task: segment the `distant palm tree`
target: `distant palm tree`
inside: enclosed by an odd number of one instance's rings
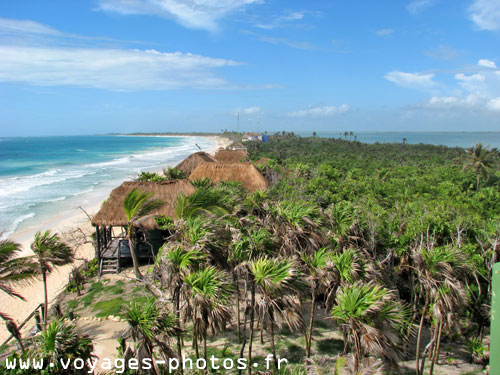
[[[44,286],[44,323],[47,324],[48,306],[47,277],[53,270],[53,266],[62,266],[73,262],[74,256],[74,251],[60,239],[58,235],[52,233],[49,229],[42,234],[40,231],[35,234],[34,242],[31,244],[31,248],[34,253],[34,258],[38,265],[42,278]]]
[[[177,317],[167,310],[161,310],[154,299],[150,299],[144,304],[133,303],[125,310],[125,319],[129,325],[129,331],[135,344],[135,355],[140,364],[144,358],[151,358],[156,369],[154,350],[155,347],[159,348],[162,355],[165,360],[176,357],[176,353],[168,344],[170,339],[181,336],[182,332],[179,327]]]
[[[123,206],[128,221],[127,226],[128,227],[127,236],[132,257],[134,272],[137,279],[142,279],[142,275],[139,269],[139,261],[135,245],[134,230],[134,222],[138,219],[148,214],[152,211],[160,207],[165,203],[160,200],[153,198],[153,194],[144,192],[134,188],[134,189],[130,191],[124,199]]]
[[[192,272],[185,276],[184,281],[184,292],[187,298],[188,304],[186,311],[193,323],[193,340],[195,347],[197,358],[200,358],[198,343],[199,338],[203,340],[203,354],[206,361],[207,359],[207,335],[209,328],[214,334],[223,330],[231,318],[232,308],[230,304],[230,300],[233,292],[233,287],[226,273],[211,266],[200,270]]]
[[[38,360],[43,359],[46,368],[44,373],[51,374],[80,374],[83,369],[85,374],[90,369],[87,362],[94,356],[92,353],[94,348],[92,341],[87,334],[77,333],[75,325],[70,325],[61,320],[55,320],[47,326],[45,330],[38,335],[34,337],[34,351],[30,354]],[[72,366],[65,370],[62,366],[62,360],[72,360],[76,358],[81,358],[84,362],[85,367],[81,370],[71,369]],[[54,366],[49,366],[50,362]]]
[[[292,330],[302,330],[304,326],[304,322],[301,309],[297,298],[299,294],[307,289],[307,284],[297,268],[292,261],[285,259],[272,259],[262,258],[255,261],[251,262],[250,266],[253,277],[258,290],[259,300],[252,308],[256,309],[263,325],[267,325],[270,330],[272,352],[276,369],[278,369],[278,360],[276,355],[275,340],[275,326],[281,327],[284,323]]]
[[[481,143],[477,143],[473,148],[466,150],[468,157],[466,162],[463,168],[465,170],[472,169],[476,175],[477,179],[476,186],[476,190],[479,190],[480,182],[480,178],[482,177],[486,179],[488,178],[490,174],[495,162],[494,157],[498,154],[496,149],[489,150],[488,147],[484,147]]]
[[[21,252],[21,246],[16,242],[8,240],[0,240],[0,290],[10,296],[25,300],[23,296],[16,292],[13,288],[13,284],[27,284],[40,274],[40,270],[33,257],[20,257],[16,256]],[[0,312],[0,317],[5,320],[9,319],[8,315]]]
[[[410,322],[408,309],[400,302],[396,298],[394,293],[384,288],[372,283],[365,284],[358,282],[352,285],[344,286],[337,295],[337,302],[331,313],[335,321],[341,325],[342,329],[346,332],[352,348],[354,374],[358,373],[361,361],[365,354],[375,354],[394,364],[397,359],[400,341],[405,338]]]

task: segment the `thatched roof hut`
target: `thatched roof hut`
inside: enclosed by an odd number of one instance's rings
[[[203,179],[208,178],[216,183],[222,181],[234,181],[241,182],[245,188],[252,192],[263,189],[268,188],[268,182],[256,168],[250,163],[202,163],[192,173],[189,178],[190,180]]]
[[[216,159],[207,153],[205,152],[196,152],[198,153],[193,153],[176,166],[177,169],[179,169],[187,175],[185,176],[189,176],[196,167],[200,164],[206,162],[216,162]]]
[[[187,195],[194,194],[195,188],[188,180],[175,180],[173,181],[149,182],[125,182],[113,190],[108,198],[104,203],[99,211],[92,219],[92,225],[97,226],[126,226],[128,222],[123,206],[124,200],[128,193],[135,188],[143,192],[152,193],[154,198],[162,200],[165,205],[151,212],[151,214],[141,220],[139,225],[146,229],[155,229],[157,226],[154,217],[160,215],[164,215],[168,217],[175,217],[175,211],[174,207],[176,198],[181,192]]]
[[[218,162],[227,163],[237,163],[242,161],[246,161],[248,160],[246,152],[242,150],[220,150],[215,154],[215,158]]]

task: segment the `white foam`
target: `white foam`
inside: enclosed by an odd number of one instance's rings
[[[1,234],[0,236],[0,240],[3,240],[7,238],[13,233],[14,233],[18,226],[20,224],[24,221],[28,219],[33,218],[35,215],[34,211],[29,213],[21,216],[15,219],[11,226],[9,228],[6,232]]]

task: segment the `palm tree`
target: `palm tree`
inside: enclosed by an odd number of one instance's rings
[[[360,363],[365,354],[375,354],[395,365],[401,339],[405,339],[410,322],[408,309],[400,302],[396,298],[394,293],[373,283],[366,284],[359,282],[352,285],[342,287],[337,296],[337,302],[331,313],[334,320],[341,325],[342,329],[346,332],[353,352],[353,372],[357,375]]]
[[[39,267],[32,257],[16,257],[21,252],[21,248],[19,244],[13,241],[7,240],[0,240],[0,290],[10,296],[25,300],[23,296],[16,292],[13,288],[13,284],[25,284],[31,282],[35,277],[39,275]],[[0,312],[0,317],[5,320],[9,319],[7,314]]]
[[[153,362],[156,370],[156,365],[154,362],[154,348],[158,346],[165,360],[176,357],[175,351],[171,349],[168,343],[171,338],[180,336],[182,332],[179,327],[177,317],[167,310],[161,310],[158,306],[154,299],[150,299],[144,304],[133,303],[125,310],[125,319],[129,325],[129,332],[135,344],[135,355],[140,364],[144,358],[150,358]],[[179,357],[180,362],[183,357]]]
[[[477,143],[473,148],[466,150],[468,157],[466,162],[463,168],[465,170],[472,169],[476,175],[477,179],[476,186],[476,190],[479,190],[480,182],[480,177],[488,178],[490,174],[495,162],[494,158],[497,154],[497,149],[488,150],[488,146],[484,147],[481,143]]]
[[[254,281],[258,289],[259,299],[252,308],[257,310],[260,320],[263,325],[267,325],[270,330],[271,338],[271,346],[276,369],[278,369],[278,360],[276,355],[275,342],[275,326],[281,327],[284,323],[292,330],[301,330],[304,325],[301,308],[296,297],[308,287],[299,271],[292,261],[285,259],[273,259],[261,258],[250,263],[250,267]],[[251,357],[248,362],[251,363]]]
[[[319,210],[314,205],[307,202],[302,202],[282,201],[276,207],[271,209],[274,220],[272,224],[274,235],[281,239],[281,247],[280,251],[282,255],[292,255],[301,254],[304,252],[311,252],[323,245],[324,241],[320,233],[321,223],[322,223]]]
[[[416,368],[417,374],[422,374],[425,363],[425,352],[430,352],[431,369],[438,358],[439,348],[443,326],[450,328],[454,321],[452,316],[455,311],[466,304],[466,290],[465,283],[468,277],[474,277],[475,269],[461,250],[447,246],[437,247],[432,246],[428,248],[424,248],[414,251],[412,255],[415,270],[421,296],[424,302],[417,338],[416,357]],[[423,325],[429,306],[432,306],[432,312],[436,321],[433,334],[420,363],[419,362],[420,348]]]
[[[179,331],[182,330],[180,316],[180,301],[182,288],[184,284],[184,277],[192,267],[205,259],[205,255],[200,251],[195,249],[187,250],[182,246],[178,244],[168,248],[166,243],[160,250],[158,254],[156,263],[162,284],[166,288],[171,291],[171,295],[174,302],[174,311],[177,319]],[[177,347],[179,358],[182,358],[182,338],[180,333],[177,338]]]
[[[327,248],[322,248],[314,253],[313,255],[303,255],[302,257],[306,270],[307,278],[311,291],[311,307],[309,327],[308,333],[306,333],[306,357],[310,357],[311,351],[311,345],[313,326],[316,308],[316,299],[319,294],[326,290],[330,279],[328,271],[328,262],[330,254]]]
[[[192,217],[204,214],[213,214],[220,216],[228,213],[221,203],[221,197],[210,187],[203,187],[197,189],[192,195],[188,196],[182,193],[177,196],[175,204],[175,210],[177,217],[186,219]]]
[[[198,343],[198,339],[203,339],[203,352],[205,360],[207,361],[207,347],[206,342],[208,329],[211,329],[213,334],[223,330],[231,317],[232,309],[229,302],[233,292],[233,286],[230,282],[226,273],[211,266],[200,270],[192,272],[186,275],[184,279],[184,291],[188,304],[186,311],[193,323],[193,341],[195,348],[197,358],[200,358]]]
[[[31,244],[31,248],[34,253],[34,259],[38,264],[39,270],[42,276],[44,287],[44,323],[47,324],[48,306],[47,275],[53,271],[53,267],[65,265],[73,262],[74,256],[74,251],[60,239],[58,235],[52,233],[49,229],[42,234],[40,231],[35,234],[34,242]]]
[[[70,325],[61,320],[55,320],[46,327],[47,328],[34,338],[34,349],[31,355],[37,359],[43,359],[48,374],[76,374],[82,370],[70,369],[64,370],[61,363],[77,358],[81,358],[85,363],[85,374],[89,369],[88,362],[93,356],[93,345],[92,341],[86,333],[77,333],[75,325]],[[54,366],[48,366],[49,362]]]
[[[138,219],[148,214],[152,211],[162,206],[165,203],[158,199],[154,199],[152,193],[141,192],[140,190],[134,188],[134,189],[130,191],[124,199],[123,206],[128,221],[127,226],[127,236],[132,257],[134,272],[137,279],[142,279],[142,275],[139,269],[139,262],[137,252],[135,247],[134,228],[134,222]]]

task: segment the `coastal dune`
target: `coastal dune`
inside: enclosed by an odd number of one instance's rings
[[[32,254],[30,246],[36,232],[49,229],[53,232],[58,233],[71,246],[75,246],[75,263],[57,268],[48,276],[48,291],[49,303],[55,299],[59,293],[63,291],[68,282],[69,276],[73,268],[91,260],[95,254],[94,248],[90,241],[82,244],[83,232],[88,239],[94,230],[87,215],[94,216],[99,210],[102,203],[107,197],[110,191],[103,195],[94,195],[90,200],[88,196],[79,206],[68,207],[64,214],[55,215],[37,225],[10,235],[9,239],[21,244],[23,257]],[[22,323],[25,319],[43,300],[43,284],[41,280],[37,280],[25,286],[15,285],[15,290],[24,297],[25,301],[7,296],[5,293],[0,293],[0,301],[1,311],[7,314],[18,324]],[[213,155],[221,147],[225,147],[231,142],[226,138],[213,136],[207,137],[215,141],[214,147],[208,152]],[[0,345],[10,335],[3,324],[0,324]],[[24,335],[34,325],[30,322],[22,332]],[[163,166],[163,169],[170,164],[174,165],[177,163],[173,161]],[[116,186],[120,184],[123,181],[117,181]],[[80,237],[75,241],[76,235]],[[160,168],[157,172],[162,172]]]

